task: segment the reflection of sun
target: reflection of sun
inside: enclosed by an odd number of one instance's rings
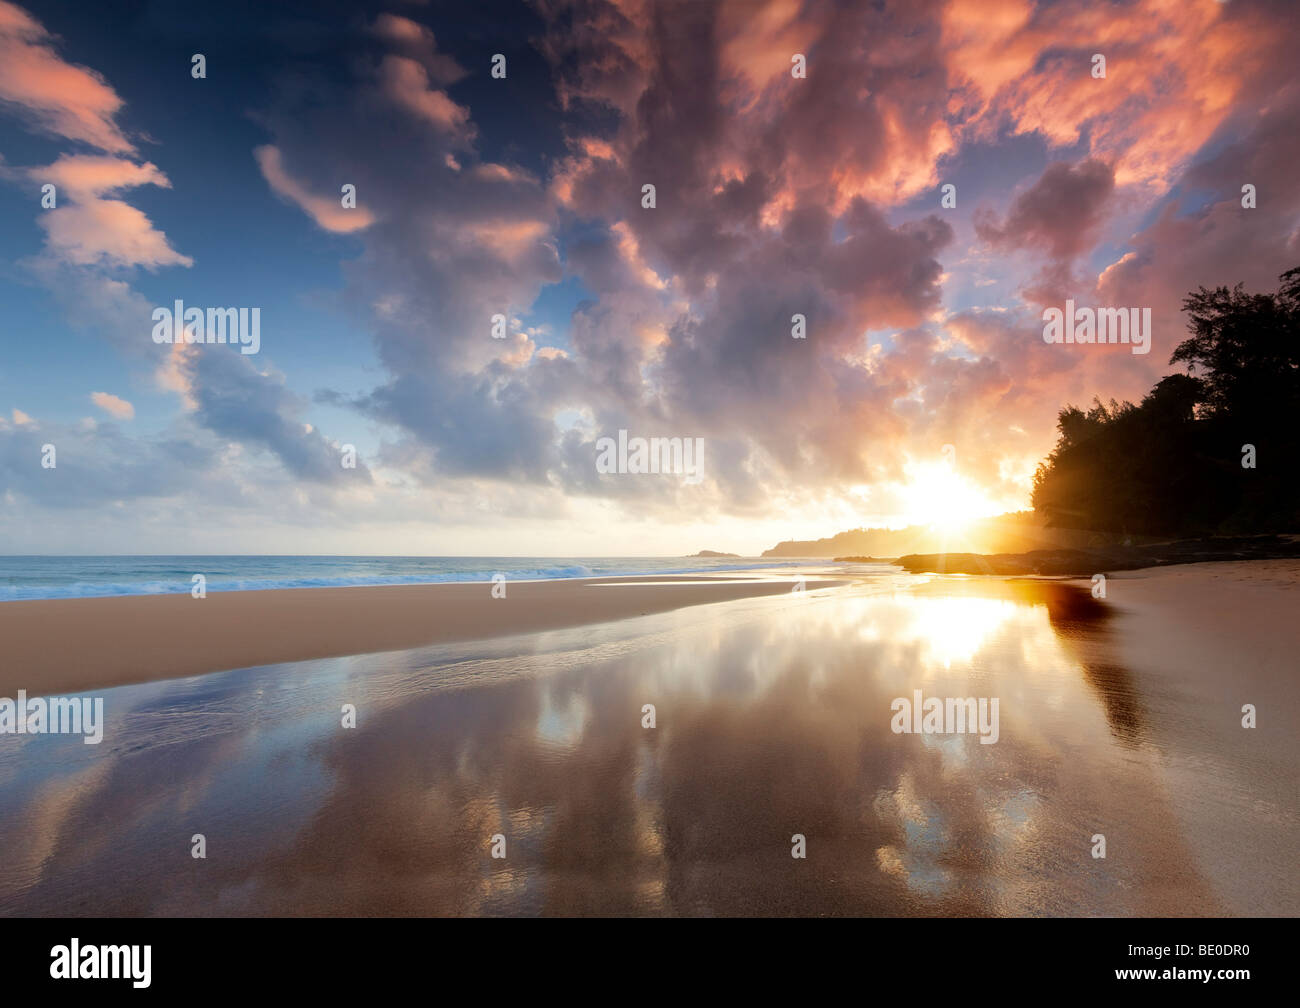
[[[913,628],[917,637],[925,641],[929,656],[945,668],[951,668],[953,663],[969,663],[985,643],[1000,627],[1015,615],[1016,604],[1001,600],[970,598],[912,599]]]
[[[977,518],[994,515],[1003,511],[978,486],[953,470],[951,466],[940,463],[915,463],[906,466],[907,482],[902,491],[909,520],[917,524],[931,525],[945,531],[959,530]]]

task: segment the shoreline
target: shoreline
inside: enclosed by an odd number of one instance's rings
[[[185,593],[0,601],[0,638],[6,643],[0,673],[0,696],[13,696],[19,688],[31,695],[52,696],[249,667],[399,650],[609,622],[704,604],[790,593],[795,577],[677,574],[507,582],[504,598],[492,597],[492,582],[449,582],[425,584],[215,591],[198,600]],[[840,585],[844,580],[808,578],[806,590]]]
[[[568,631],[427,651],[394,649],[353,662],[254,666],[234,674],[171,680],[106,699],[106,745],[6,743],[0,765],[11,785],[0,797],[10,830],[0,837],[0,909],[15,916],[80,915],[88,905],[109,916],[482,914],[970,916],[1294,916],[1300,897],[1292,862],[1300,778],[1291,731],[1300,709],[1294,613],[1300,559],[1169,567],[1116,575],[1102,600],[1082,585],[1045,577],[847,577],[807,600],[789,597],[789,580],[671,578],[511,583],[507,594],[540,621],[569,620]],[[1000,742],[947,739],[938,746],[890,731],[890,700],[922,685],[928,695],[1001,697]],[[273,598],[272,644],[336,629],[353,634],[391,611],[391,588],[298,589],[306,628],[282,627],[283,594],[248,591],[241,612]],[[120,627],[120,644],[78,642],[90,668],[121,653],[139,662],[164,633],[139,621]],[[221,844],[221,856],[195,872],[186,847],[158,819],[173,810]],[[451,637],[472,632],[428,591],[402,586],[430,627]],[[467,619],[503,606],[486,584],[431,586],[466,599]],[[484,837],[509,833],[515,868],[484,875]],[[189,596],[127,597],[141,614],[205,609]],[[585,629],[580,623],[651,603],[661,616]],[[790,823],[808,826],[814,858],[790,859]],[[767,592],[769,600],[684,610],[680,606]],[[353,605],[349,626],[334,629],[320,605]],[[1088,856],[1094,831],[1108,838],[1110,862]],[[236,644],[250,632],[222,616],[218,624]],[[1242,704],[1258,706],[1258,727],[1242,726]],[[343,704],[363,712],[357,723],[339,721]],[[644,703],[654,704],[659,723],[644,724]],[[193,872],[178,887],[168,866]],[[84,610],[118,608],[90,598]],[[735,850],[733,837],[761,838]]]

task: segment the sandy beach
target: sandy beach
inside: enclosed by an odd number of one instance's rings
[[[1120,614],[1115,621],[1116,664],[1132,670],[1145,744],[1162,754],[1162,786],[1175,820],[1169,833],[1185,841],[1190,859],[1177,867],[1213,871],[1225,912],[1246,917],[1285,911],[1290,916],[1300,913],[1300,887],[1294,872],[1296,843],[1300,836],[1300,763],[1295,736],[1300,710],[1300,561],[1279,559],[1237,563],[1206,563],[1129,572],[1111,577],[1107,595]],[[1244,729],[1242,707],[1248,703],[1255,709],[1256,727]]]
[[[496,623],[486,586],[245,593],[228,599],[149,598],[0,607],[53,616],[84,681],[163,670],[193,647],[212,665],[255,659],[261,666],[106,688],[103,744],[62,737],[0,739],[0,913],[164,915],[587,915],[1295,915],[1300,907],[1291,854],[1300,820],[1300,763],[1289,733],[1297,718],[1295,603],[1300,562],[1274,561],[1134,571],[1111,579],[1105,601],[1080,580],[845,574],[846,583],[791,595],[788,582],[725,580],[713,585],[575,582],[509,586],[519,624]],[[891,732],[891,703],[918,690],[929,696],[998,697],[1001,715],[996,745],[974,736]],[[367,645],[375,652],[266,665],[273,648],[347,651]],[[149,621],[171,612],[194,621],[154,638]],[[454,630],[428,610],[431,598],[457,613]],[[1242,729],[1240,706],[1257,704],[1259,727]],[[406,600],[395,616],[364,601]],[[209,856],[192,858],[191,837],[203,833]],[[358,710],[356,728],[340,725],[343,704]],[[807,840],[807,858],[791,858],[794,835]],[[496,836],[509,840],[506,858],[488,854]],[[130,626],[111,622],[108,613],[142,613]],[[1106,858],[1093,857],[1095,836],[1106,836]],[[281,621],[295,629],[277,644]]]
[[[621,619],[700,604],[791,592],[795,578],[785,574],[671,575],[515,582],[505,585],[504,597],[494,597],[491,583],[465,583],[213,592],[200,600],[184,594],[0,602],[0,640],[5,641],[0,670],[0,696],[11,696],[20,688],[34,694],[56,694],[284,662],[413,648],[432,644],[541,631]],[[808,591],[836,583],[833,578],[805,580]]]

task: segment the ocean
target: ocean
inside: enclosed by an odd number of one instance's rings
[[[263,589],[490,581],[496,573],[504,574],[507,581],[730,571],[800,566],[801,561],[747,558],[649,557],[578,558],[512,557],[278,556],[0,556],[0,601],[152,594],[189,593],[196,573],[205,575],[207,592]]]

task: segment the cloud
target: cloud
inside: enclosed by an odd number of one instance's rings
[[[269,453],[292,477],[327,487],[369,485],[372,475],[362,461],[352,471],[341,468],[339,449],[299,419],[303,403],[287,388],[281,376],[257,370],[245,356],[222,347],[156,346],[150,338],[150,303],[118,272],[123,269],[192,265],[193,259],[176,251],[144,213],[115,196],[123,190],[148,185],[170,188],[170,181],[156,165],[125,156],[134,152],[114,123],[123,103],[95,72],[59,63],[50,45],[51,36],[24,12],[0,0],[0,96],[26,107],[30,120],[49,132],[100,147],[104,154],[64,153],[50,164],[6,173],[57,187],[57,207],[41,210],[37,219],[46,234],[45,249],[27,263],[34,276],[61,300],[74,327],[93,332],[130,357],[152,361],[159,383],[177,393],[186,412],[183,424],[188,442],[205,446],[195,457],[197,471],[190,481],[172,467],[165,478],[145,478],[149,462],[124,463],[122,473],[95,466],[77,447],[78,443],[112,448],[127,458],[152,458],[160,447],[145,440],[127,440],[110,431],[98,431],[92,419],[66,431],[59,478],[32,479],[28,454],[16,455],[7,488],[41,497],[54,484],[65,487],[69,468],[90,482],[84,493],[71,493],[68,505],[129,494],[133,478],[139,497],[193,490],[203,481],[202,456],[219,454],[221,445],[238,456],[244,446]],[[135,410],[128,401],[104,392],[93,392],[92,402],[116,419],[131,419]],[[15,411],[14,434],[31,427],[25,415]],[[266,163],[278,168],[278,158],[266,158]]]
[[[52,164],[20,172],[39,185],[56,185],[57,208],[43,210],[38,220],[47,235],[46,252],[51,258],[75,265],[142,266],[151,269],[168,265],[191,265],[193,260],[175,251],[144,213],[120,200],[103,198],[107,194],[148,184],[169,187],[167,178],[153,163],[138,163],[125,156],[135,152],[114,121],[124,103],[96,72],[64,63],[54,51],[50,34],[21,8],[0,0],[0,97],[40,130],[97,147],[108,154],[63,154]]]
[[[1073,264],[1075,259],[1094,248],[1106,217],[1105,212],[1114,192],[1114,178],[1111,166],[1089,158],[1076,166],[1063,162],[1051,163],[1034,184],[1014,198],[1005,220],[1000,222],[991,210],[982,207],[973,215],[973,225],[979,238],[998,251],[1029,251],[1045,254],[1050,259],[1023,290],[1026,299],[1041,304],[1055,304],[1090,285],[1074,278]]]
[[[95,265],[157,267],[175,265],[190,266],[194,261],[172,248],[165,235],[156,229],[144,213],[120,200],[92,199],[84,203],[62,206],[44,213],[38,220],[47,234],[47,252],[63,261],[80,266]]]
[[[177,252],[143,212],[118,199],[105,198],[107,194],[147,184],[170,188],[170,181],[155,165],[107,155],[63,155],[50,165],[27,169],[25,175],[38,184],[54,183],[59,202],[55,208],[43,210],[37,221],[47,234],[46,255],[54,260],[79,266],[138,266],[150,269],[173,265],[190,266],[194,260]]]
[[[999,249],[1039,248],[1058,260],[1067,261],[1091,248],[1103,219],[1103,211],[1114,190],[1114,178],[1111,166],[1090,158],[1075,166],[1062,162],[1052,163],[1030,188],[1016,197],[1004,221],[1000,223],[990,214],[976,215],[975,226],[980,237]]]
[[[821,0],[665,5],[633,0],[535,0],[543,26],[533,41],[550,68],[553,96],[539,78],[509,113],[532,120],[526,142],[445,49],[448,32],[393,14],[365,23],[348,53],[305,51],[253,115],[267,137],[253,152],[268,187],[326,232],[352,234],[339,303],[372,337],[381,372],[366,388],[317,395],[384,431],[374,470],[342,471],[337,445],[303,423],[304,403],[287,376],[234,354],[173,347],[160,373],[180,397],[189,436],[221,447],[223,472],[264,473],[268,464],[328,505],[361,492],[397,510],[410,502],[388,482],[394,475],[437,519],[515,513],[552,520],[575,513],[667,520],[855,513],[948,443],[958,446],[958,468],[1000,500],[1024,503],[1034,462],[1051,446],[1055,413],[1065,402],[1140,395],[1162,371],[1182,324],[1177,302],[1194,285],[1242,281],[1265,290],[1300,251],[1300,197],[1288,172],[1299,154],[1300,89],[1290,78],[1298,26],[1276,2],[1034,2],[842,4]],[[158,168],[104,151],[49,165],[81,216],[51,235],[51,277],[93,272],[61,294],[126,333],[139,296],[103,271],[125,263],[159,266],[178,254],[113,195],[129,185],[167,184]],[[1043,344],[1036,303],[1065,297],[1153,307],[1157,344],[1149,358],[1106,347],[1064,349]],[[594,469],[594,441],[623,428],[635,434],[706,438],[704,483],[602,478]],[[538,297],[559,282],[582,293],[563,318]],[[961,210],[938,206],[939,181],[958,184]],[[336,194],[345,182],[357,185],[359,209],[343,210]],[[1240,208],[1241,183],[1258,185],[1260,210]],[[510,339],[490,338],[495,315],[511,319]],[[808,78],[790,76],[792,53],[807,56]],[[1092,53],[1107,55],[1107,77],[1091,77]],[[791,339],[792,316],[806,318],[807,339]],[[641,207],[644,184],[656,185],[657,207]]]
[[[134,149],[114,120],[124,102],[96,71],[65,62],[55,51],[53,37],[23,9],[5,0],[0,0],[0,100],[14,106],[42,132],[81,142],[108,152],[131,153]]]
[[[1016,134],[1038,133],[1056,148],[1084,143],[1092,156],[1113,164],[1116,184],[1146,186],[1159,193],[1167,190],[1247,93],[1285,81],[1291,21],[1284,3],[1220,3],[1214,0],[1138,0],[1120,5],[1077,2],[1032,4],[1024,0],[991,0],[978,6],[951,3],[943,9],[944,60],[953,88],[950,104],[962,114],[964,134],[987,141],[1009,126]],[[1106,57],[1106,77],[1092,77],[1094,53]]]
[[[113,502],[179,495],[207,485],[207,476],[219,457],[212,440],[176,432],[157,438],[132,438],[113,425],[41,425],[23,424],[7,430],[0,427],[0,492],[51,508],[70,510]],[[45,443],[56,447],[55,466],[47,469],[42,466]],[[218,493],[220,481],[214,481],[210,489]]]
[[[134,418],[135,412],[134,406],[128,401],[110,393],[96,391],[91,393],[90,398],[94,404],[116,419],[127,420]]]
[[[1163,5],[1142,1],[1114,16],[1170,65],[1170,75],[1154,82],[1136,72],[1135,49],[1084,4],[994,3],[978,18],[952,6],[725,3],[664,8],[628,0],[539,0],[545,28],[536,43],[552,67],[566,146],[542,176],[480,158],[472,108],[442,92],[432,32],[407,19],[375,26],[372,34],[393,50],[343,88],[324,76],[314,85],[332,112],[328,121],[305,105],[278,104],[262,116],[280,151],[309,174],[325,163],[362,179],[378,221],[362,235],[366,253],[348,269],[348,297],[372,331],[387,380],[346,401],[403,435],[386,458],[426,481],[494,479],[616,500],[646,514],[690,505],[755,515],[855,484],[900,478],[908,462],[960,442],[962,466],[1009,499],[1026,493],[1033,459],[1049,446],[1054,415],[1065,397],[1142,389],[1156,364],[1106,355],[1066,357],[1041,342],[1041,321],[1019,301],[999,314],[944,303],[963,232],[985,244],[978,272],[1018,281],[1028,299],[1090,290],[1089,258],[1151,195],[1170,183],[1231,112],[1231,95],[1251,85],[1231,62],[1256,15],[1220,25],[1221,15],[1196,4],[1182,24]],[[1069,159],[1051,158],[1035,179],[1007,172],[989,188],[1008,210],[969,217],[900,209],[931,188],[966,145],[989,145],[997,156],[1007,136],[1030,131],[1045,150],[1074,145]],[[700,488],[599,479],[592,464],[595,439],[618,429],[706,438],[709,473]],[[492,314],[525,315],[540,289],[568,273],[592,296],[572,311],[565,349],[540,349],[526,337],[495,344],[485,338]],[[1195,49],[1197,26],[1218,25],[1203,55],[1225,77],[1210,85],[1195,77],[1196,55],[1170,50],[1143,16]],[[378,149],[384,130],[403,129],[404,150],[353,165],[353,148]],[[1082,131],[1034,98],[1034,87],[1085,114]],[[1195,127],[1153,128],[1175,109],[1196,111]],[[1109,53],[1110,76],[1094,81],[1088,59],[1096,46]],[[808,78],[790,77],[792,52],[808,56]],[[791,340],[793,315],[807,318],[809,339]],[[656,185],[657,207],[640,206],[644,183]]]
[[[349,233],[367,228],[374,222],[374,215],[361,204],[351,209],[342,207],[341,198],[321,197],[310,192],[284,169],[281,151],[273,145],[265,145],[254,149],[254,155],[265,179],[276,193],[296,204],[313,219],[318,226],[325,230],[336,233]]]
[[[431,87],[427,71],[419,62],[405,57],[389,55],[380,64],[379,76],[383,89],[393,101],[461,143],[466,141],[474,134],[469,125],[469,110],[451,100],[445,91]]]
[[[151,162],[138,163],[125,158],[108,155],[71,155],[65,154],[49,165],[27,170],[32,181],[43,184],[48,182],[78,198],[97,197],[127,188],[133,188],[148,184],[170,188],[170,180]]]
[[[193,260],[175,251],[144,213],[120,200],[103,198],[105,194],[148,184],[168,187],[168,178],[151,163],[137,163],[125,156],[136,152],[115,121],[125,103],[97,72],[67,63],[56,54],[53,36],[21,7],[0,0],[0,100],[15,110],[40,131],[96,147],[106,155],[63,155],[50,165],[26,170],[25,174],[39,184],[53,183],[60,191],[58,208],[45,210],[38,219],[47,234],[47,253],[57,259],[77,265],[141,266],[190,265]]]
[[[454,83],[466,76],[466,71],[449,55],[438,51],[437,42],[433,32],[426,26],[403,16],[383,12],[376,18],[371,28],[373,34],[386,42],[398,55],[417,62],[423,67],[431,80],[444,87]]]
[[[305,404],[293,395],[280,375],[258,372],[249,357],[227,347],[194,345],[176,358],[180,372],[188,382],[187,397],[193,403],[195,420],[223,439],[265,448],[275,456],[290,474],[304,480],[325,484],[370,483],[372,476],[364,461],[358,459],[355,468],[343,468],[341,446],[328,442],[321,433],[297,418]]]
[[[34,277],[52,294],[74,330],[85,332],[105,341],[117,351],[131,358],[155,359],[164,349],[152,342],[150,316],[153,305],[126,281],[108,274],[101,264],[94,266],[77,266],[46,255],[36,257],[28,264]]]

